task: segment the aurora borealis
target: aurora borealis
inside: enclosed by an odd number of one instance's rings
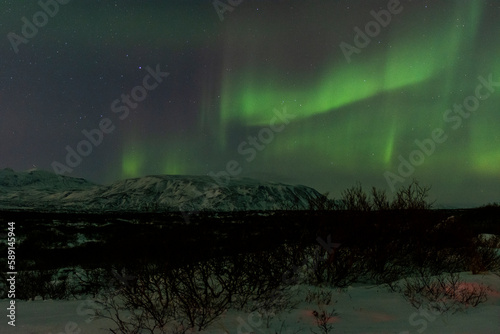
[[[355,46],[356,31],[366,32],[365,26],[394,1],[290,1],[220,1],[231,8],[219,16],[212,1],[151,1],[115,0],[61,1],[57,13],[15,52],[8,33],[22,35],[23,17],[30,19],[42,8],[36,1],[1,1],[0,32],[3,37],[0,49],[0,166],[23,170],[35,167],[52,171],[54,161],[64,164],[68,145],[76,150],[78,143],[86,138],[81,132],[99,128],[102,119],[109,119],[115,128],[66,175],[85,178],[100,183],[153,174],[204,174],[222,172],[232,160],[238,163],[237,176],[307,185],[336,196],[359,180],[366,188],[374,186],[392,191],[383,173],[397,173],[402,157],[408,160],[412,152],[419,149],[416,143],[432,137],[434,129],[442,129],[445,141],[436,144],[434,149],[406,180],[416,179],[432,186],[432,197],[441,205],[468,206],[500,201],[500,86],[491,85],[492,91],[482,87],[478,107],[451,122],[459,114],[454,106],[474,95],[481,78],[500,83],[500,40],[500,4],[495,1],[399,1],[399,10],[365,45],[347,59],[340,45],[344,43]],[[113,101],[132,92],[157,65],[170,74],[123,118],[111,108]],[[288,121],[275,116],[284,110],[292,116]]]

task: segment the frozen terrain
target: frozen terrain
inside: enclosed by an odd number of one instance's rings
[[[389,292],[384,286],[364,285],[352,286],[344,290],[332,289],[333,293],[332,303],[329,307],[305,300],[309,292],[329,289],[299,284],[294,291],[295,299],[298,303],[295,309],[278,314],[272,318],[268,329],[265,323],[266,314],[241,312],[230,310],[216,323],[203,333],[225,333],[235,334],[250,333],[282,333],[309,333],[313,330],[320,334],[312,312],[325,307],[329,310],[335,309],[336,315],[329,320],[333,325],[332,333],[418,333],[495,334],[500,332],[500,277],[494,274],[472,275],[468,273],[462,273],[463,281],[469,285],[484,284],[489,287],[488,300],[474,308],[469,308],[454,314],[414,309],[399,293]],[[92,299],[88,299],[64,301],[43,300],[27,301],[18,301],[16,327],[7,326],[7,320],[3,319],[0,329],[0,333],[42,333],[63,334],[110,333],[105,329],[114,325],[109,321],[92,317],[95,305]],[[6,310],[7,300],[1,300],[1,309]]]
[[[209,176],[181,176],[163,175],[149,176],[118,181],[110,185],[97,185],[82,179],[62,176],[39,170],[24,172],[15,172],[10,169],[0,170],[0,210],[22,210],[50,212],[96,213],[115,212],[163,212],[196,211],[226,212],[231,211],[308,209],[310,200],[323,196],[314,189],[300,185],[288,185],[279,183],[263,182],[245,178],[235,178],[219,184]]]
[[[232,306],[202,333],[220,334],[259,334],[326,333],[317,327],[317,312],[327,312],[324,326],[333,326],[327,333],[482,333],[487,334],[500,333],[500,273],[477,269],[475,275],[461,268],[461,281],[455,286],[442,286],[445,290],[468,291],[482,287],[486,299],[476,306],[465,303],[460,310],[444,312],[431,309],[434,304],[425,302],[417,309],[402,292],[390,291],[386,285],[377,285],[368,280],[357,280],[343,289],[334,288],[323,282],[310,286],[305,268],[280,264],[272,268],[292,271],[291,277],[298,277],[298,285],[290,286],[291,298],[283,308],[268,312],[258,308],[254,312],[239,310]],[[202,211],[221,212],[253,210],[269,210],[308,209],[309,202],[322,196],[312,188],[244,179],[231,179],[225,186],[219,186],[209,176],[151,176],[120,181],[104,186],[93,184],[85,180],[65,177],[37,170],[19,173],[6,169],[0,171],[0,209],[22,212],[39,211],[54,213],[60,212],[79,213],[136,212]],[[0,333],[36,333],[65,334],[106,333],[116,325],[109,320],[95,317],[95,311],[101,309],[96,302],[97,298],[86,294],[74,294],[64,299],[52,299],[16,300],[16,314],[15,327],[8,325],[8,299],[0,299],[0,309],[4,310],[3,320],[0,324]],[[147,242],[138,242],[140,233],[145,233],[144,224],[116,224],[122,228],[134,226],[133,243],[114,243],[103,249],[106,243],[96,244],[97,230],[110,227],[109,221],[62,221],[47,218],[47,223],[36,218],[17,223],[18,245],[23,245],[30,238],[32,254],[57,254],[41,252],[59,247],[62,255],[79,254],[70,249],[94,244],[97,255],[108,261],[105,266],[114,266],[109,253],[102,251],[114,245],[121,251],[138,247],[148,249],[158,246],[162,255],[166,251],[160,226],[156,231],[159,241],[152,242],[152,236],[148,236]],[[390,225],[379,227],[393,214],[377,215],[378,220],[356,225],[353,216],[345,216],[349,224],[338,224],[347,229],[353,226],[354,237],[359,232],[367,253],[354,253],[360,250],[356,242],[343,248],[346,261],[338,260],[337,264],[350,263],[352,270],[371,257],[371,250],[382,243],[381,250],[407,251],[428,250],[417,254],[437,258],[437,250],[426,247],[456,240],[467,241],[452,235],[457,232],[459,219],[447,219],[441,222],[429,222],[433,215],[415,216],[406,239],[417,241],[409,248],[389,248],[392,237]],[[199,235],[170,233],[181,244],[189,238],[195,245],[195,256],[208,251],[199,246],[203,238],[214,244],[208,232],[193,224],[180,228],[198,230]],[[290,217],[283,217],[283,223],[290,232],[302,235],[306,229],[293,230]],[[264,244],[263,232],[260,226],[254,239],[246,239],[258,244]],[[105,234],[121,242],[119,228]],[[235,234],[230,240],[239,245],[245,241],[241,234]],[[493,234],[482,234],[478,241],[498,240]],[[276,228],[283,225],[275,224],[271,242],[276,242],[276,234],[287,232]],[[252,269],[269,268],[256,260]],[[241,275],[250,271],[239,271],[232,281],[240,281]],[[175,257],[180,257],[178,244],[173,245]],[[243,227],[232,223],[232,231],[241,231]],[[82,252],[91,254],[92,247],[82,248]],[[128,266],[137,261],[125,256]],[[311,222],[304,220],[300,226],[310,227]],[[349,254],[365,254],[360,260]],[[497,253],[500,243],[496,243],[492,251]],[[49,262],[53,264],[57,258],[48,256]],[[226,245],[230,254],[235,248]],[[258,278],[265,276],[259,271]],[[145,260],[150,261],[150,257],[145,255]],[[404,238],[404,246],[409,245]]]

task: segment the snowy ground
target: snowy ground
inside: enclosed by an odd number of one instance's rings
[[[386,287],[369,285],[357,285],[341,291],[333,290],[334,307],[337,315],[331,319],[334,328],[331,333],[484,333],[500,333],[500,277],[494,274],[472,275],[468,273],[462,273],[462,280],[471,284],[482,283],[490,288],[487,301],[474,308],[453,314],[441,314],[415,309],[399,293],[389,292]],[[63,301],[56,300],[16,301],[16,327],[7,325],[8,300],[0,300],[1,309],[5,312],[0,327],[0,333],[44,333],[61,334],[110,333],[105,329],[113,325],[109,321],[92,317],[92,299]],[[294,290],[294,297],[299,303],[295,309],[279,314],[273,318],[268,329],[260,314],[239,312],[230,309],[219,322],[210,327],[206,333],[256,333],[279,333],[283,334],[320,332],[316,325],[313,310],[321,310],[316,302],[309,303],[305,301],[308,292],[328,289],[301,285]],[[331,306],[326,310],[332,310]]]

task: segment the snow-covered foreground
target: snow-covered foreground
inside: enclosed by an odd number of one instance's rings
[[[330,319],[334,329],[329,333],[479,333],[500,333],[500,277],[494,274],[474,275],[462,272],[461,279],[469,285],[483,284],[489,287],[488,300],[473,308],[469,308],[462,312],[440,314],[435,311],[416,310],[400,293],[389,292],[386,287],[370,285],[356,285],[342,291],[333,288],[333,302],[326,310],[331,311],[333,305],[336,315]],[[93,318],[92,306],[94,305],[91,299],[63,301],[56,300],[16,301],[16,327],[8,326],[7,314],[8,300],[3,299],[0,304],[4,314],[0,329],[0,333],[46,333],[59,334],[110,333],[105,329],[114,326],[109,320]],[[317,302],[306,302],[306,296],[312,292],[330,289],[303,285],[298,285],[293,292],[295,300],[299,302],[296,307],[289,312],[284,312],[273,317],[268,328],[265,323],[266,315],[229,310],[221,319],[203,333],[229,333],[233,334],[248,333],[288,333],[311,333],[311,329],[317,333],[321,333],[312,314],[314,310],[321,311]]]

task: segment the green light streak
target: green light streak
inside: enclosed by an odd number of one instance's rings
[[[182,175],[186,174],[186,159],[181,156],[183,155],[174,150],[165,155],[163,162],[163,174],[172,175]]]
[[[132,178],[136,177],[141,176],[141,171],[144,166],[144,162],[146,161],[144,152],[140,149],[125,149],[122,158],[122,178]]]
[[[186,152],[196,152],[190,145],[189,139],[184,140],[169,138],[150,138],[146,140],[142,139],[137,139],[137,136],[134,136],[135,140],[133,144],[126,145],[123,151],[122,158],[122,178],[126,178],[141,177],[145,175],[158,174],[158,173],[170,175],[183,175],[188,174],[190,155]]]
[[[324,77],[314,80],[303,80],[299,73],[284,80],[283,76],[268,68],[257,68],[252,65],[238,71],[224,72],[221,90],[220,118],[221,128],[225,129],[230,122],[237,122],[252,126],[266,126],[271,118],[273,108],[282,101],[297,101],[303,105],[295,121],[335,110],[340,108],[383,93],[417,85],[442,75],[446,75],[449,85],[454,83],[456,56],[475,38],[482,11],[483,4],[474,1],[465,5],[461,3],[456,5],[455,14],[440,22],[435,22],[423,31],[416,31],[413,26],[400,27],[400,31],[394,33],[385,50],[369,58],[358,57],[355,64],[348,65],[343,61],[332,61],[323,68]],[[468,25],[465,32],[454,23],[457,18]],[[449,87],[443,87],[443,91],[449,91]],[[438,35],[431,31],[442,31]]]
[[[396,137],[396,122],[393,121],[393,123],[388,132],[387,137],[387,142],[384,154],[384,158],[383,161],[386,166],[391,162],[394,150],[395,141]]]
[[[496,128],[491,128],[491,123],[498,123],[498,116],[496,120],[491,119],[491,116],[484,114],[484,110],[480,108],[477,114],[472,114],[468,121],[472,121],[470,133],[471,137],[469,147],[469,153],[472,159],[472,168],[478,172],[488,175],[500,176],[500,147],[498,144],[500,140],[500,136],[496,130]]]

